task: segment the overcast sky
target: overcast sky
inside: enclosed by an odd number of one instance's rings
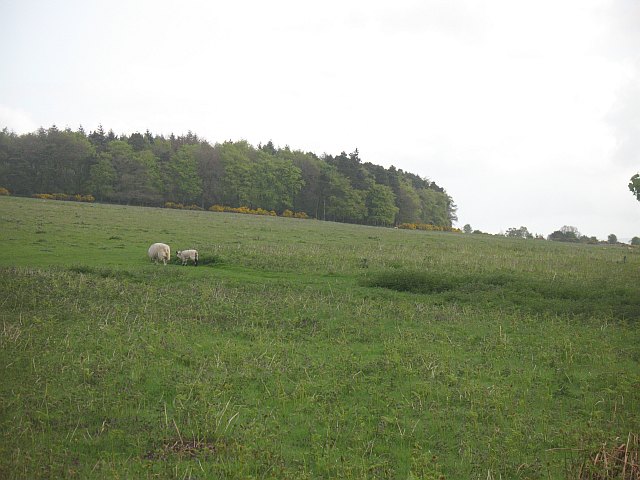
[[[640,0],[422,0],[305,2],[300,0],[172,1],[145,0],[71,1],[0,0],[0,125],[21,134],[50,125],[93,131],[99,124],[120,134],[147,130],[159,134],[195,132],[212,143],[244,139],[255,145],[268,141],[317,154],[359,150],[362,161],[396,167],[426,177],[444,187],[458,206],[459,224],[494,233],[521,226],[545,236],[565,225],[576,226],[582,234],[605,239],[612,232],[622,239],[640,236],[640,204],[626,187],[632,175],[640,171]]]

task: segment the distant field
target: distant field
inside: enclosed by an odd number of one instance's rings
[[[628,442],[632,451],[640,430],[640,251],[617,247],[574,245],[483,236],[389,229],[295,219],[0,197],[0,470],[0,478],[391,478],[458,479],[577,478],[581,468],[605,469],[592,458]],[[152,265],[145,252],[153,242],[169,243],[173,256],[170,266]],[[203,265],[183,267],[174,262],[176,249],[198,248]]]

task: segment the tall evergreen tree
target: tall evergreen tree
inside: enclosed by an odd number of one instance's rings
[[[100,123],[98,128],[94,131],[89,134],[89,140],[94,146],[97,152],[100,153],[104,152],[106,150],[107,140],[103,127]]]

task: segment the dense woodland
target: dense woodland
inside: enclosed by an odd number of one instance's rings
[[[318,219],[376,225],[419,223],[450,227],[455,219],[456,206],[446,191],[433,182],[392,166],[388,168],[361,161],[357,149],[351,154],[323,155],[276,147],[271,142],[255,147],[244,141],[217,143],[213,145],[190,132],[186,135],[165,137],[148,132],[117,136],[113,131],[105,132],[102,126],[88,134],[80,127],[78,131],[53,127],[20,136],[5,128],[0,133],[0,186],[17,195],[30,195],[42,193],[90,194],[99,201],[160,207],[167,202],[178,202],[207,208],[213,205],[258,208],[280,212],[291,209]]]

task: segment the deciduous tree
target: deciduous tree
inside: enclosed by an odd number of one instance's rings
[[[630,182],[628,186],[631,192],[635,195],[637,200],[640,201],[640,174],[636,174],[631,177]]]
[[[372,183],[367,193],[366,200],[366,205],[368,213],[367,218],[368,223],[375,225],[381,225],[385,226],[392,225],[399,209],[395,204],[395,196],[390,187],[383,185]]]

